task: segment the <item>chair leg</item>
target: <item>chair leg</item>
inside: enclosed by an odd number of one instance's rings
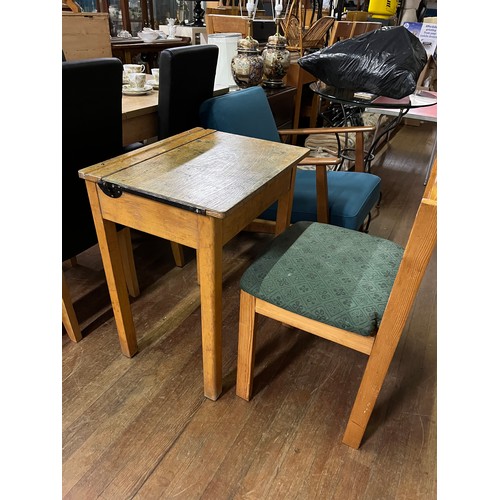
[[[240,306],[239,329],[238,350],[237,371],[236,392],[237,396],[249,401],[251,397],[253,385],[253,373],[255,354],[255,301],[255,297],[243,291],[240,292]]]
[[[310,128],[316,128],[317,124],[317,120],[321,103],[320,98],[318,94],[314,94],[312,98],[311,112],[310,116],[309,125]]]
[[[71,299],[68,286],[63,272],[62,275],[62,321],[68,335],[70,339],[74,342],[79,342],[82,338],[81,331],[76,316]]]
[[[178,243],[171,241],[171,249],[173,254],[175,265],[178,267],[184,267],[185,263],[185,258],[183,248],[183,246]]]
[[[355,172],[365,172],[364,153],[364,136],[363,132],[356,132],[355,155]]]
[[[316,165],[316,186],[317,208],[317,221],[319,222],[329,224],[328,196],[328,191],[327,178],[326,165]]]
[[[395,333],[394,338],[389,338],[389,335],[384,335],[383,331],[379,330],[365,369],[343,438],[343,443],[358,450],[367,426],[397,346],[402,332],[402,326],[400,331]]]
[[[125,277],[128,291],[130,296],[137,297],[140,295],[140,291],[136,271],[131,240],[130,228],[126,227],[118,232],[118,240],[122,257]]]

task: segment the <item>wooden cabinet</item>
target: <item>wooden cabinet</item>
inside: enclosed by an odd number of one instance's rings
[[[269,103],[274,116],[277,127],[280,129],[292,128],[293,123],[296,88],[289,86],[275,89],[265,88]]]
[[[62,48],[65,57],[67,61],[93,58],[112,57],[109,24],[109,15],[104,13],[84,13],[62,12]]]

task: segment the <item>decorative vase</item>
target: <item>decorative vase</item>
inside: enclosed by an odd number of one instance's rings
[[[241,88],[246,88],[259,85],[262,81],[263,76],[264,58],[259,54],[258,47],[258,41],[249,36],[238,41],[237,48],[237,54],[232,58],[231,65],[231,70],[235,83]]]
[[[168,30],[168,34],[167,39],[174,39],[176,38],[176,34],[177,26],[175,25],[176,19],[172,18],[168,18],[170,19],[167,19],[168,24],[167,28]]]
[[[287,41],[285,37],[277,33],[268,38],[268,42],[262,54],[264,62],[263,71],[263,85],[267,87],[276,88],[283,87],[284,85],[283,79],[287,72],[290,65],[290,53],[286,48]]]

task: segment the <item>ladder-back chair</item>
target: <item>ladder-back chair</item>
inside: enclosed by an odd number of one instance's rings
[[[354,21],[351,33],[350,38],[352,38],[365,33],[372,31],[381,27],[383,23],[377,22],[372,22]]]
[[[244,38],[248,35],[249,27],[248,18],[234,15],[207,14],[205,17],[206,26],[207,30],[207,34],[226,33],[241,33]]]

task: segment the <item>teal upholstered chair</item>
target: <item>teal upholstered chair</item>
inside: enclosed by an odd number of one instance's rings
[[[380,177],[362,172],[327,171],[326,166],[340,163],[339,158],[314,158],[308,157],[298,165],[316,166],[315,170],[297,169],[291,218],[291,222],[306,220],[325,222],[352,229],[367,229],[371,210],[378,202],[380,194]],[[373,130],[375,127],[355,127],[282,130],[278,131],[264,90],[260,86],[233,92],[204,101],[200,108],[200,119],[202,126],[226,132],[273,141],[280,142],[280,136],[295,134],[347,132],[356,134],[356,147],[363,149],[363,132]],[[259,218],[275,221],[278,204],[274,204],[262,214]]]
[[[403,330],[428,262],[436,244],[437,204],[436,162],[429,183],[420,205],[405,249],[393,242],[356,231],[315,222],[298,222],[273,240],[265,253],[248,267],[241,279],[241,288],[237,380],[236,394],[247,400],[251,398],[255,351],[255,326],[257,313],[364,353],[369,357],[343,439],[344,444],[358,449]]]

